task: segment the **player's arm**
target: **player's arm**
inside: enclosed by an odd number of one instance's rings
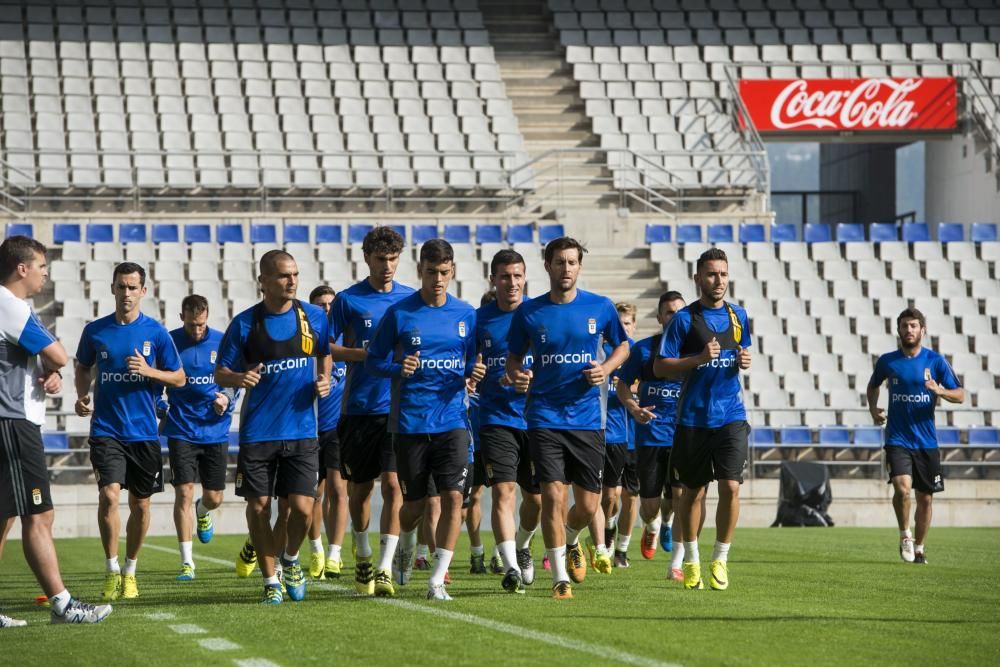
[[[334,301],[329,318],[329,327],[330,349],[333,361],[364,363],[368,353],[363,347],[351,348],[336,342],[341,339],[348,325],[349,317],[347,311],[349,299],[342,295]]]
[[[67,353],[60,341],[56,340],[39,351],[38,355],[47,371],[57,371],[66,366],[69,362],[69,358]]]
[[[242,359],[242,350],[244,342],[240,321],[235,319],[229,326],[220,344],[214,373],[215,381],[220,387],[232,389],[250,389],[256,386],[260,381],[264,364],[259,363],[252,368],[247,369]]]
[[[366,372],[376,376],[393,378],[404,377],[403,369],[403,365],[394,360],[394,351],[397,341],[397,336],[394,311],[390,308],[385,314],[378,326],[368,346],[364,365]],[[410,371],[405,377],[408,377],[413,374],[412,369],[408,367]]]
[[[886,423],[885,411],[878,407],[878,401],[880,396],[881,386],[886,378],[883,361],[881,356],[877,361],[866,390],[866,398],[869,411],[875,425],[882,425]]]
[[[606,376],[610,377],[614,372],[626,362],[629,357],[630,351],[630,345],[627,339],[615,348],[611,354],[605,360],[602,364]]]
[[[82,364],[78,360],[75,367],[75,372],[74,381],[77,398],[74,408],[75,412],[78,416],[85,417],[90,415],[92,411],[90,392],[91,385],[93,380],[92,375],[92,366]]]
[[[364,363],[367,357],[367,351],[363,348],[354,348],[348,347],[332,342],[330,346],[332,359],[336,361]]]
[[[519,393],[526,393],[533,375],[531,370],[524,369],[524,360],[530,345],[530,339],[528,333],[527,324],[523,316],[523,311],[519,308],[514,314],[508,334],[508,354],[505,363],[505,372],[500,381],[503,386],[514,386]]]
[[[175,344],[165,329],[160,332],[156,345],[155,366],[150,366],[143,355],[135,348],[133,354],[127,357],[127,366],[130,372],[135,373],[167,387],[180,388],[184,386],[186,381],[186,376]]]
[[[653,371],[657,378],[680,379],[702,364],[709,362],[720,355],[720,347],[714,337],[700,354],[681,357],[679,353],[683,339],[687,336],[688,329],[684,320],[679,312],[671,322],[661,339],[660,349],[656,353],[656,357],[653,364]]]

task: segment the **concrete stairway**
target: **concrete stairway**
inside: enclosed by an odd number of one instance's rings
[[[649,257],[648,248],[589,247],[584,259],[581,275],[581,284],[584,289],[606,296],[615,302],[629,302],[638,306],[636,340],[656,334],[662,329],[655,319],[658,299],[663,290],[656,267]]]

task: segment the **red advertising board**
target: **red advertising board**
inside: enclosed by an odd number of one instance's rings
[[[892,132],[907,131],[936,131],[955,130],[957,121],[957,86],[955,78],[915,78],[828,79],[746,80],[739,81],[739,94],[755,127],[762,133]]]

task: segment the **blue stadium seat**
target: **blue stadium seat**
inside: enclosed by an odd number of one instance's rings
[[[701,225],[695,224],[682,224],[677,226],[677,242],[678,244],[702,242],[703,237]]]
[[[841,243],[856,242],[861,242],[865,241],[864,225],[859,223],[838,223],[836,226],[836,240]]]
[[[375,226],[368,224],[348,224],[348,244],[362,244],[364,239],[368,232],[372,230]]]
[[[250,242],[253,244],[261,243],[272,244],[277,244],[277,239],[276,226],[273,224],[263,224],[251,223],[250,228]]]
[[[671,240],[671,226],[663,224],[647,224],[645,230],[645,241],[647,244],[658,243],[669,243]]]
[[[228,455],[234,456],[238,455],[239,451],[239,431],[231,431],[228,435]]]
[[[771,226],[771,233],[770,238],[773,243],[794,242],[798,241],[798,234],[796,225],[789,223],[773,223]]]
[[[848,428],[839,426],[822,426],[819,430],[819,444],[830,446],[842,446],[847,447],[850,443],[850,432]]]
[[[398,234],[403,238],[405,244],[407,236],[406,229],[405,225],[395,224],[391,225],[386,225]]]
[[[539,241],[542,245],[546,245],[550,242],[558,238],[565,236],[564,226],[561,224],[552,224],[550,225],[541,225],[539,228]]]
[[[443,229],[443,238],[450,243],[455,244],[467,244],[471,243],[471,231],[469,225],[465,224],[452,224],[450,225],[445,225]]]
[[[832,241],[832,233],[829,225],[821,223],[806,223],[804,229],[804,240],[808,243],[827,242]]]
[[[899,240],[897,226],[895,223],[872,223],[869,227],[869,240],[874,243],[889,242],[895,242]]]
[[[184,241],[189,244],[198,243],[211,243],[211,226],[207,224],[187,224],[184,228]]]
[[[154,223],[152,226],[152,240],[154,244],[163,243],[176,243],[180,241],[179,226],[176,224]]]
[[[53,226],[53,238],[55,243],[60,244],[67,242],[80,242],[82,237],[80,225],[73,223],[58,223]]]
[[[757,223],[741,223],[739,230],[739,241],[742,243],[751,243],[764,242],[766,239],[765,228],[763,224]]]
[[[145,243],[147,240],[147,229],[145,224],[137,223],[120,223],[118,236],[121,243]]]
[[[114,237],[113,226],[110,224],[87,224],[86,229],[86,241],[89,243],[109,243],[114,242]]]
[[[751,431],[751,442],[753,446],[773,446],[776,442],[776,435],[774,429],[769,427],[753,427]]]
[[[415,245],[420,245],[430,240],[438,237],[437,225],[432,224],[420,224],[411,226],[411,242]]]
[[[926,242],[931,240],[929,225],[926,223],[907,223],[902,225],[902,240],[906,242]]]
[[[734,239],[734,231],[732,225],[726,224],[715,224],[708,226],[707,233],[707,238],[708,242],[713,244],[722,243],[732,243]]]
[[[216,226],[216,239],[219,244],[230,243],[236,243],[240,244],[244,243],[243,225],[237,224],[222,224]]]
[[[971,427],[968,432],[968,446],[989,447],[996,447],[1000,446],[1000,429],[992,427]]]
[[[507,242],[512,244],[515,243],[534,243],[534,226],[530,223],[525,224],[518,224],[508,225],[507,230]]]
[[[34,237],[33,226],[29,223],[12,223],[7,226],[6,231],[6,235],[7,237],[19,235],[27,236],[32,238]]]
[[[809,427],[782,427],[780,431],[782,445],[807,445],[812,444],[812,433]]]
[[[61,452],[69,449],[69,441],[67,433],[57,432],[53,433],[42,433],[43,449],[47,452]]]
[[[343,232],[342,227],[338,224],[328,224],[326,225],[316,225],[315,232],[316,243],[320,243],[343,244]]]
[[[476,227],[476,243],[481,244],[486,243],[490,243],[494,244],[502,242],[502,227],[498,224],[483,224]]]
[[[998,239],[997,225],[993,223],[972,223],[970,233],[970,240],[977,243],[990,242],[996,242]]]
[[[938,241],[942,243],[959,242],[964,241],[964,225],[961,223],[940,223],[937,228],[938,234]]]
[[[283,239],[284,243],[310,243],[310,233],[308,225],[298,224],[286,224],[283,229]]]
[[[959,428],[949,427],[938,427],[936,430],[938,444],[945,446],[957,446],[961,445],[961,431]]]
[[[856,427],[853,432],[853,445],[861,447],[871,447],[880,448],[883,443],[883,430],[879,427],[871,426],[873,427]]]

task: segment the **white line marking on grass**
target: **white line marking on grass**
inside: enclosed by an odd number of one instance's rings
[[[215,564],[227,566],[234,566],[234,561],[230,560],[229,561],[208,556],[202,556],[197,556],[197,560],[209,562]],[[176,554],[176,549],[173,549],[151,544],[144,544],[143,548],[171,554]]]
[[[240,667],[280,667],[278,664],[265,659],[257,658],[251,658],[249,659],[240,659],[234,660],[234,664]]]
[[[240,645],[223,638],[206,638],[208,639],[203,639],[198,642],[201,647],[212,651],[222,651],[237,650],[241,648]]]
[[[156,621],[161,621],[172,620],[176,618],[175,614],[167,612],[159,612],[155,613],[148,613],[145,615],[148,619]]]
[[[167,626],[169,629],[178,634],[204,634],[208,632],[206,629],[194,624],[172,624]]]

